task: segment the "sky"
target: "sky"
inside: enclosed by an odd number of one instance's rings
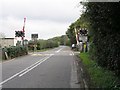
[[[25,38],[29,40],[31,39],[31,34],[37,34],[39,35],[39,39],[45,39],[52,38],[52,37],[64,35],[71,23],[72,23],[77,20],[80,16],[81,12],[80,11],[82,7],[83,6],[79,5],[80,0],[0,0],[0,33],[4,33],[6,37],[14,38],[15,36],[15,31],[21,31],[23,27],[24,19],[25,18],[26,18],[25,29]]]

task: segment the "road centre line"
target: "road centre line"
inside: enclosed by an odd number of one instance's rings
[[[57,49],[56,53],[60,52],[63,48],[62,48],[58,50]]]
[[[55,54],[33,54],[30,56],[46,56],[53,55]]]
[[[5,83],[14,78],[22,73],[24,73],[24,72],[29,70],[31,68],[35,66],[35,65],[45,60],[46,59],[50,58],[52,55],[48,56],[50,57],[45,57],[41,59],[37,62],[33,64],[21,71],[17,73],[5,80],[1,82],[0,81],[0,86]],[[42,61],[41,61],[41,60],[42,60]]]
[[[73,56],[74,56],[74,53],[73,52],[68,55]]]
[[[24,75],[30,71],[35,68],[39,65],[41,64],[52,56],[51,54],[50,56],[46,58],[37,64],[26,71],[19,75],[19,77],[23,76]]]
[[[74,55],[74,53],[72,52],[73,57]]]

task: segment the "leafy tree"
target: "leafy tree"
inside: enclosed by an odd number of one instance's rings
[[[119,13],[120,7],[120,3],[116,2],[112,3],[108,2],[90,2],[86,4],[83,4],[87,7],[86,8],[85,16],[89,22],[89,26],[90,34],[92,38],[92,42],[90,52],[91,52],[91,56],[95,56],[94,57],[93,59],[97,61],[99,65],[100,65],[109,69],[115,71],[116,74],[120,74],[120,42],[120,24],[120,11]]]
[[[76,44],[76,39],[75,32],[74,27],[75,29],[75,23],[72,23],[69,27],[67,31],[66,30],[66,34],[70,40],[71,44]]]
[[[70,40],[71,44],[74,44],[72,43],[76,44],[76,40],[75,31],[75,27],[77,29],[84,28],[88,28],[89,27],[89,23],[85,13],[84,13],[79,17],[81,18],[78,18],[75,22],[70,25],[66,33],[68,37]]]
[[[91,58],[97,61],[99,65],[100,65],[107,68],[108,69],[112,70],[117,74],[119,75],[120,73],[120,39],[119,40],[120,36],[120,11],[119,13],[120,7],[120,3],[118,2],[91,2],[85,3],[85,2],[81,4],[83,4],[86,10],[85,9],[82,15],[81,15],[79,19],[70,25],[66,33],[68,37],[70,40],[71,44],[74,43],[76,43],[75,34],[74,28],[87,28],[89,30],[89,34],[91,43],[90,48],[90,54]]]

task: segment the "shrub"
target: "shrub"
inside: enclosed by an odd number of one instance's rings
[[[120,36],[120,12],[119,14],[120,7],[120,3],[116,2],[112,3],[108,2],[102,2],[98,3],[88,2],[90,3],[86,4],[86,10],[85,14],[88,19],[89,23],[90,23],[89,30],[89,32],[92,34],[90,35],[92,38],[92,45],[91,52],[94,59],[95,61],[96,59],[97,63],[103,67],[104,67],[113,71],[118,75],[120,75],[120,38],[119,40]]]
[[[38,40],[37,43],[37,50],[46,49],[47,48],[51,48],[58,47],[58,42],[53,40]]]
[[[119,81],[119,77],[115,76],[113,72],[110,71],[99,66],[96,62],[96,61],[91,60],[89,57],[89,53],[80,53],[80,58],[85,66],[90,76],[91,82],[92,83],[90,83],[92,88],[97,88],[106,89],[104,88],[108,89],[107,88],[110,90],[115,90],[113,89],[117,90],[120,90],[120,86],[118,85],[120,85]]]
[[[27,47],[23,46],[12,46],[8,48],[6,48],[6,47],[2,49],[2,58],[3,60],[6,59],[5,54],[6,51],[7,53],[9,58],[12,58],[10,59],[20,56],[29,54],[28,53]]]

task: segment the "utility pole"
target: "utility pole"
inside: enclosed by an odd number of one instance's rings
[[[25,26],[26,18],[24,18],[24,23],[22,32],[25,34]],[[24,36],[21,37],[22,43],[23,47],[24,45]]]

